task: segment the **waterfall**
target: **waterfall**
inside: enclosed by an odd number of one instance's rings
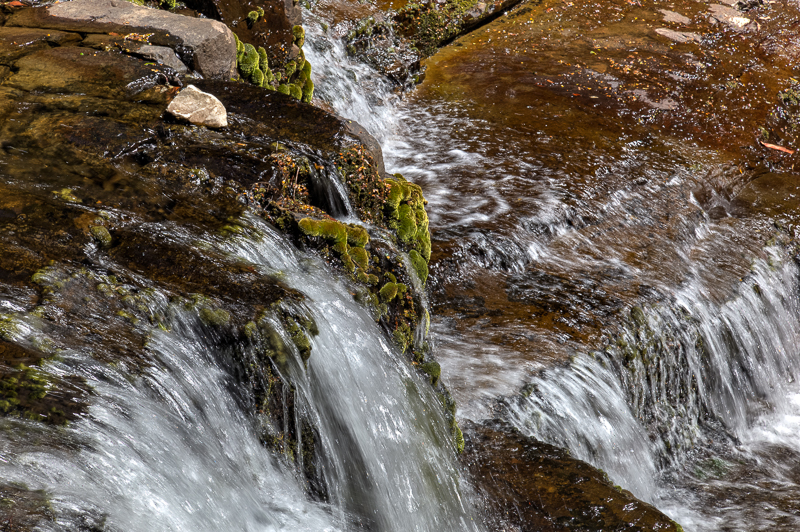
[[[674,499],[688,497],[687,493],[670,493],[659,485],[658,478],[680,470],[697,450],[727,440],[745,458],[767,442],[778,442],[800,452],[796,439],[785,438],[799,415],[797,381],[800,376],[800,300],[798,296],[800,271],[792,260],[773,249],[768,260],[756,260],[751,275],[742,282],[735,297],[720,305],[710,303],[701,286],[687,286],[663,303],[633,311],[629,328],[603,352],[578,357],[569,367],[545,371],[526,387],[524,397],[509,402],[510,418],[520,430],[539,439],[569,448],[576,456],[606,470],[613,479],[643,499],[653,502],[665,509],[686,512]],[[713,531],[713,523],[702,524],[688,512],[682,521]]]
[[[0,470],[5,481],[48,493],[56,517],[52,530],[77,529],[81,526],[104,526],[106,530],[132,531],[273,530],[346,530],[362,527],[377,531],[478,530],[459,480],[448,422],[436,393],[389,344],[379,327],[343,284],[335,282],[321,263],[301,255],[268,226],[254,217],[245,220],[248,234],[232,240],[210,238],[203,246],[212,246],[249,261],[266,275],[279,276],[284,282],[302,292],[320,332],[312,341],[312,355],[305,370],[298,354],[292,375],[297,391],[296,404],[317,425],[330,503],[311,502],[293,470],[260,443],[255,425],[237,398],[242,385],[233,381],[211,333],[195,312],[172,306],[157,291],[152,303],[171,315],[166,327],[152,327],[146,349],[154,361],[138,377],[127,368],[100,363],[81,351],[67,351],[42,370],[52,375],[81,375],[93,391],[87,415],[66,428],[54,428],[23,420],[3,419],[4,436],[0,441]],[[35,334],[34,325],[19,329],[27,335]]]

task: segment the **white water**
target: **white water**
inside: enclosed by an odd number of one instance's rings
[[[112,531],[199,531],[238,530],[257,531],[348,530],[363,526],[374,531],[446,531],[479,530],[463,497],[449,428],[436,395],[385,339],[374,320],[320,264],[304,257],[254,217],[249,237],[208,242],[251,262],[266,275],[276,275],[308,296],[307,305],[319,328],[307,370],[303,370],[298,354],[292,371],[297,387],[296,405],[319,427],[324,474],[331,504],[310,502],[294,472],[259,442],[253,421],[232,396],[230,377],[220,365],[207,331],[194,313],[173,310],[168,332],[154,329],[147,350],[156,362],[139,378],[118,367],[100,364],[82,352],[69,352],[45,370],[57,375],[78,374],[85,378],[94,391],[87,416],[65,428],[52,428],[17,420],[3,419],[4,434],[0,440],[0,474],[4,480],[47,491],[58,519],[52,530],[73,530],[88,522]]]
[[[800,454],[798,383],[800,375],[800,272],[789,258],[776,251],[770,262],[758,261],[751,276],[742,283],[736,296],[721,304],[715,303],[701,280],[705,264],[684,248],[701,248],[701,259],[714,261],[718,253],[739,253],[729,246],[736,238],[720,238],[729,245],[704,247],[703,242],[710,223],[706,216],[697,224],[690,219],[699,206],[693,200],[688,207],[679,201],[677,233],[690,232],[672,243],[678,261],[688,261],[691,281],[677,290],[656,276],[652,281],[674,299],[646,309],[650,337],[638,337],[634,327],[624,333],[627,343],[655,358],[645,365],[640,357],[624,368],[621,350],[611,346],[606,354],[578,355],[570,366],[550,369],[532,379],[525,398],[510,401],[511,420],[527,434],[569,449],[578,457],[606,470],[613,480],[643,499],[653,502],[689,530],[769,530],[780,522],[795,531],[800,524],[765,503],[712,500],[704,494],[726,485],[720,480],[689,488],[682,469],[690,470],[699,453],[710,453],[721,440],[731,447],[733,457],[759,464],[761,477],[749,478],[750,488],[768,485],[797,495],[798,478],[787,473],[792,463],[769,457],[775,448]],[[502,271],[519,272],[540,259],[559,260],[547,247],[552,235],[584,239],[566,224],[569,207],[561,200],[559,186],[548,187],[546,179],[553,168],[531,167],[511,148],[506,158],[519,157],[507,174],[498,173],[499,163],[481,153],[463,151],[454,132],[466,125],[471,133],[471,146],[482,145],[482,124],[467,123],[450,109],[411,109],[372,104],[351,78],[336,75],[337,70],[356,68],[340,51],[319,55],[319,60],[337,66],[326,74],[336,79],[335,88],[321,94],[343,115],[361,122],[384,144],[386,167],[422,184],[431,206],[431,226],[446,231],[457,226],[468,227],[502,217],[511,208],[498,189],[537,173],[527,187],[539,210],[531,222],[549,232],[544,239],[534,235],[468,234],[491,264],[494,248],[502,248]],[[518,386],[522,364],[503,356],[495,345],[469,345],[472,339],[449,342],[465,352],[446,356],[457,368],[444,367],[449,376],[472,364],[479,368],[467,378],[482,401],[506,387]],[[664,162],[665,175],[645,167],[642,174],[651,182],[673,187],[685,173],[676,163]],[[501,139],[493,129],[483,145],[487,148],[514,144],[514,135]],[[622,208],[624,219],[649,218],[640,201],[635,201],[629,214]],[[596,255],[612,262],[614,252],[628,253],[629,249],[603,249],[609,242],[601,240]],[[655,186],[649,185],[645,201],[667,201]],[[455,186],[447,173],[472,177],[464,186]],[[485,351],[498,370],[486,372]],[[473,417],[491,409],[470,406]],[[635,163],[642,152],[633,149],[630,160]],[[584,246],[594,250],[596,244],[587,239]],[[613,208],[612,202],[595,207]]]

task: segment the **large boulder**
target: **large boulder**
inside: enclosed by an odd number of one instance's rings
[[[291,0],[268,0],[264,1],[242,0],[185,0],[186,6],[199,12],[208,17],[222,22],[238,35],[241,41],[257,47],[262,46],[267,50],[270,65],[282,65],[291,58],[293,41],[292,26],[301,24],[302,20],[300,8]],[[260,13],[259,8],[263,10],[263,14],[254,19],[248,20],[248,14],[252,12]]]
[[[236,41],[231,31],[221,22],[205,19],[193,18],[135,5],[125,0],[74,0],[49,6],[21,10],[13,14],[6,23],[6,27],[18,27],[41,28],[91,34],[108,33],[118,33],[154,46],[167,46],[175,50],[184,63],[205,77],[228,78],[236,73]]]

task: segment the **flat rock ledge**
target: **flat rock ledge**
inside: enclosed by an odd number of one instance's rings
[[[185,88],[172,100],[167,108],[167,112],[179,118],[187,120],[193,124],[214,128],[227,127],[227,112],[221,101],[211,94],[202,91],[193,85],[189,85]]]
[[[218,78],[230,78],[236,74],[236,44],[234,34],[221,22],[207,19],[193,18],[164,11],[135,5],[125,0],[73,0],[49,6],[22,10],[12,15],[6,23],[6,27],[18,27],[41,28],[91,34],[112,33],[135,36],[131,38],[156,46],[166,46],[174,50],[185,64],[205,77]]]

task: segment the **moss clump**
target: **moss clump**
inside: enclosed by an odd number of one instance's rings
[[[414,269],[421,282],[423,285],[426,283],[428,275],[428,265],[424,258],[415,250],[413,248],[409,253],[409,258]]]
[[[246,20],[248,27],[251,27],[258,21],[259,17],[259,12],[254,10],[249,12],[246,17]]]
[[[90,226],[90,232],[97,242],[103,247],[109,247],[112,243],[112,238],[107,228],[103,226]]]
[[[16,337],[20,335],[20,330],[19,321],[11,315],[5,314],[0,314],[0,338],[11,341]]]
[[[177,3],[176,0],[161,0],[160,2],[160,6],[169,10],[171,10],[175,8]]]
[[[267,72],[269,69],[269,62],[267,53],[264,47],[259,47],[257,50],[259,57],[259,67],[263,72]]]
[[[370,256],[368,252],[362,247],[354,247],[349,249],[349,254],[354,262],[361,270],[365,271],[368,269]]]
[[[260,59],[259,55],[255,47],[249,43],[244,45],[244,51],[238,65],[240,72],[245,79],[250,79],[254,71],[258,66]]]
[[[302,48],[304,44],[305,40],[305,32],[303,27],[299,25],[295,25],[292,29],[293,39],[293,43],[300,48]]]
[[[303,362],[306,362],[310,357],[312,348],[309,336],[306,332],[297,322],[293,317],[287,316],[285,319],[288,331],[291,337],[293,342],[297,348]]]
[[[298,100],[302,100],[303,96],[302,88],[296,84],[293,84],[289,85],[289,95]]]
[[[302,101],[306,103],[310,103],[312,101],[315,87],[313,81],[309,78],[305,83],[303,88],[302,95]]]
[[[289,85],[285,84],[281,84],[277,87],[277,91],[288,96],[289,95],[290,95]]]
[[[69,188],[65,188],[57,191],[53,191],[56,197],[64,201],[69,202],[76,203],[80,203],[83,201],[77,197],[73,194],[73,190]]]
[[[390,281],[385,284],[379,291],[380,298],[385,302],[390,302],[397,296],[398,290],[398,285],[395,283]]]
[[[403,322],[393,331],[393,337],[401,352],[406,352],[413,342],[413,334],[411,328],[407,323]]]
[[[260,68],[255,68],[251,76],[251,80],[253,84],[262,87],[265,85],[266,80],[264,74]]]
[[[438,383],[441,375],[441,368],[438,362],[434,361],[430,361],[420,366],[420,369],[429,375],[431,384],[435,387]]]
[[[365,247],[369,242],[369,236],[367,232],[363,227],[356,225],[349,225],[346,227],[347,237],[347,241],[349,245],[360,247]]]
[[[454,437],[454,441],[456,449],[457,454],[461,454],[464,451],[465,443],[462,431],[461,430],[457,423],[454,423],[454,427],[453,431]]]
[[[300,220],[298,224],[301,230],[305,235],[315,237],[321,237],[334,243],[334,249],[340,253],[346,253],[348,249],[347,245],[348,235],[347,227],[342,223],[335,220],[313,220],[309,218],[305,218]]]
[[[208,307],[204,307],[200,309],[199,314],[201,319],[206,325],[219,327],[229,324],[231,318],[229,313],[223,309],[215,309]]]

